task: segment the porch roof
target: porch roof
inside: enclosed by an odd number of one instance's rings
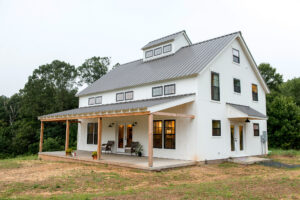
[[[45,121],[53,119],[63,119],[67,118],[72,119],[78,119],[89,116],[99,116],[103,115],[103,116],[114,113],[135,113],[144,111],[149,113],[151,112],[155,112],[172,107],[186,103],[194,101],[195,92],[190,94],[179,95],[173,96],[147,99],[141,100],[118,103],[108,104],[96,106],[83,107],[45,115],[38,117],[39,120]]]
[[[265,115],[254,109],[249,106],[234,104],[230,103],[226,103],[228,106],[228,118],[233,119],[244,119],[261,120],[265,120],[269,118]]]

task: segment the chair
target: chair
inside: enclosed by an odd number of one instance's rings
[[[106,152],[105,153],[109,151],[112,153],[112,146],[114,145],[114,141],[109,141],[105,144],[102,144],[102,151]]]
[[[132,156],[132,153],[136,153],[136,151],[139,145],[139,142],[132,142],[131,145],[131,152],[130,150]]]

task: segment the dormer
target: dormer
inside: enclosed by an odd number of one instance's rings
[[[173,54],[181,48],[192,44],[185,31],[181,31],[176,33],[175,33],[156,40],[152,41],[147,44],[142,48],[143,52],[143,62],[152,60]]]

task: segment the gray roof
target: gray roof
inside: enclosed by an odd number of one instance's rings
[[[181,34],[185,34],[185,31],[184,30],[164,37],[163,37],[152,41],[147,44],[142,48],[143,50],[157,45],[170,41],[174,40],[177,36]]]
[[[226,103],[229,105],[242,112],[248,115],[249,116],[263,118],[267,118],[267,116],[250,107],[251,106],[237,105],[239,104]]]
[[[108,104],[96,106],[84,107],[64,111],[50,114],[41,116],[39,118],[53,117],[57,117],[65,115],[73,115],[90,113],[97,112],[113,111],[120,110],[135,109],[142,108],[146,108],[165,103],[183,98],[189,96],[196,95],[193,93],[189,94],[179,95],[173,96],[147,99],[143,100],[132,101],[119,103]]]
[[[169,80],[198,74],[203,69],[231,42],[234,38],[240,34],[240,32],[236,32],[230,34],[198,43],[180,49],[174,54],[161,58],[145,62],[142,59],[118,66],[86,88],[76,95],[81,96],[101,92],[119,89],[158,82],[164,80]]]

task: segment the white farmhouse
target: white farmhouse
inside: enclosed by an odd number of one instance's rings
[[[131,145],[139,143],[143,148],[143,155],[148,157],[148,166],[153,167],[153,158],[163,158],[198,161],[226,159],[230,157],[239,157],[265,154],[267,150],[266,131],[267,133],[266,95],[269,91],[257,68],[256,64],[240,32],[230,34],[193,44],[188,37],[185,30],[150,42],[142,48],[144,58],[118,66],[79,93],[79,108],[38,117],[42,122],[42,131],[44,122],[67,120],[67,140],[69,123],[73,120],[79,120],[77,142],[77,149],[87,151],[98,151],[98,158],[101,158],[101,145],[111,141],[112,153],[119,154],[130,154]],[[43,138],[41,130],[41,151]]]

